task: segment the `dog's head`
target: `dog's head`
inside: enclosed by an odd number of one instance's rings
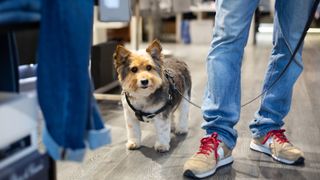
[[[139,96],[148,96],[151,94],[162,85],[163,81],[162,82],[163,77],[162,68],[163,65],[162,48],[158,40],[154,40],[147,48],[144,52],[140,51],[136,52],[130,51],[121,45],[117,46],[116,50],[114,54],[114,64],[118,74],[118,78],[122,86],[123,90],[131,94]]]

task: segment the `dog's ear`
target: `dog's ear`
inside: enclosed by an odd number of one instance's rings
[[[148,47],[146,50],[146,52],[150,54],[153,59],[159,60],[161,59],[161,55],[162,47],[160,43],[156,38]]]
[[[125,46],[119,45],[118,45],[116,49],[114,54],[113,55],[115,68],[118,69],[118,67],[126,62],[131,52],[124,47]]]

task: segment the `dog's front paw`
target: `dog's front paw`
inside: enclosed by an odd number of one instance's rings
[[[126,144],[127,149],[131,150],[135,150],[140,148],[140,143],[130,140],[128,140],[128,142]]]
[[[154,147],[156,151],[161,153],[168,152],[170,148],[170,145],[168,144],[161,144],[157,142],[156,143]]]
[[[175,130],[175,134],[179,136],[186,135],[188,132],[188,128],[176,128]]]

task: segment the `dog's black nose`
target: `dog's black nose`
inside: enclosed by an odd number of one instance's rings
[[[141,84],[143,85],[147,85],[148,84],[148,80],[141,80]]]

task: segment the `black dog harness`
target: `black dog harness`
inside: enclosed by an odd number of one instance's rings
[[[172,105],[173,95],[173,93],[176,89],[172,74],[167,70],[166,69],[164,74],[165,76],[168,80],[169,84],[168,97],[166,103],[160,109],[155,112],[151,113],[144,112],[140,110],[139,110],[134,107],[133,106],[129,100],[128,95],[125,91],[125,97],[127,102],[129,106],[135,113],[135,115],[139,121],[143,122],[147,122],[143,120],[143,117],[149,118],[149,119],[154,117],[158,114],[164,111],[170,106]]]

